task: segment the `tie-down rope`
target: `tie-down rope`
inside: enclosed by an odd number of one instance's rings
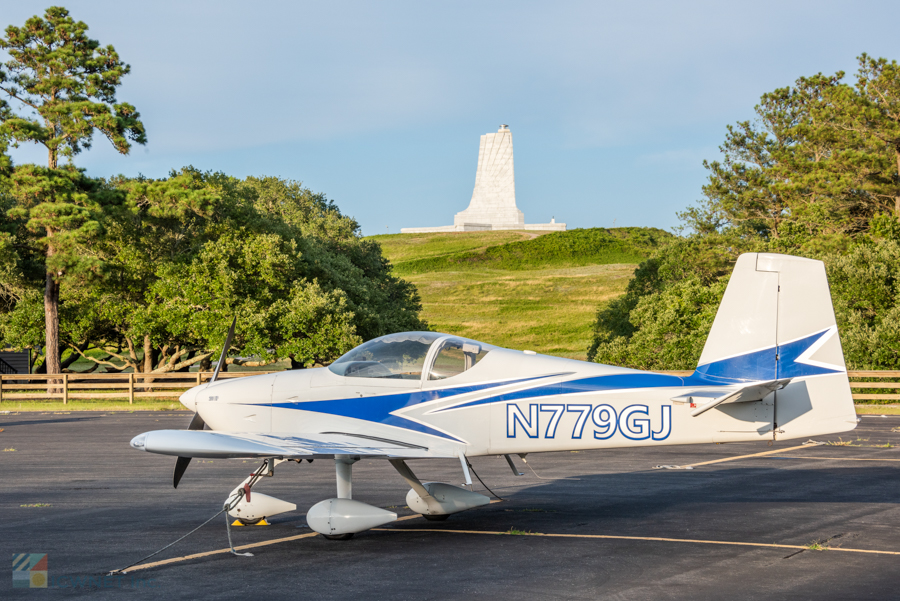
[[[139,564],[155,556],[178,543],[197,531],[217,517],[221,514],[225,513],[227,536],[231,553],[237,556],[243,556],[252,557],[253,553],[238,553],[234,548],[231,537],[230,524],[228,513],[235,508],[258,480],[267,464],[265,460],[262,465],[252,474],[252,477],[246,485],[240,488],[231,496],[225,502],[222,509],[200,525],[186,534],[171,543],[139,560],[122,568],[111,571],[107,575],[126,574],[127,569]]]

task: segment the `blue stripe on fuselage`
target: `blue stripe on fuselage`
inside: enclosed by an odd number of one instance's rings
[[[379,396],[372,396],[316,401],[303,401],[265,404],[266,406],[315,412],[375,422],[433,435],[457,441],[458,439],[420,423],[393,414],[394,411],[417,404],[470,393],[497,387],[550,377],[561,374],[550,375],[482,384],[478,384],[431,390],[418,390],[406,393],[398,393]]]
[[[436,410],[435,413],[487,404],[570,394],[669,387],[712,387],[733,385],[751,381],[762,381],[837,373],[841,371],[797,362],[798,358],[830,330],[826,330],[793,342],[699,366],[690,376],[684,377],[639,371],[590,377],[538,386],[500,394]],[[528,378],[431,390],[419,390],[385,395],[328,400],[267,404],[273,407],[308,411],[357,419],[385,424],[457,441],[459,439],[415,421],[392,414],[397,410],[417,404],[523,382],[565,375],[557,373]]]
[[[840,371],[797,362],[799,357],[830,330],[825,330],[805,338],[782,345],[699,366],[690,376],[684,377],[648,372],[636,372],[598,376],[538,386],[439,409],[435,413],[486,404],[515,401],[567,394],[670,387],[713,387],[726,386],[753,381],[761,381],[838,373]]]
[[[519,390],[440,409],[436,413],[484,404],[524,400],[542,397],[589,392],[599,392],[613,390],[621,390],[662,387],[678,387],[684,385],[684,378],[670,375],[642,372],[629,373],[590,377],[566,382],[561,382]]]

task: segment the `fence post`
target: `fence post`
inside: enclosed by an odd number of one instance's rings
[[[68,374],[64,372],[63,377],[63,404],[67,406],[68,398]]]
[[[1,374],[0,376],[0,403],[2,403],[3,395],[3,379]]]
[[[134,398],[134,389],[135,375],[132,371],[129,375],[129,404],[133,406]]]
[[[198,369],[196,380],[196,384],[198,387],[201,383],[202,372]]]

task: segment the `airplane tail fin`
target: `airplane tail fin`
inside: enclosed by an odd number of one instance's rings
[[[762,253],[747,253],[739,257],[721,303],[695,373],[700,378],[721,382],[792,380],[785,388],[775,392],[776,431],[783,430],[788,438],[846,431],[856,426],[856,418],[824,265],[821,261],[785,255]]]

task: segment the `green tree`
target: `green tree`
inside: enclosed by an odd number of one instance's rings
[[[340,212],[337,207],[322,194],[314,193],[297,183],[270,177],[262,178],[250,177],[234,186],[235,192],[248,202],[265,225],[263,231],[275,231],[296,241],[307,278],[316,281],[326,293],[339,290],[346,295],[347,308],[353,313],[356,333],[364,340],[394,332],[427,329],[427,325],[419,317],[421,302],[415,286],[392,274],[392,268],[376,242],[362,239],[358,222]]]
[[[755,109],[757,119],[728,126],[725,141],[721,147],[722,161],[703,162],[710,173],[707,184],[703,187],[704,201],[680,214],[687,228],[701,235],[728,231],[732,236],[757,237],[771,241],[781,248],[799,247],[816,237],[852,234],[864,231],[875,210],[862,192],[866,178],[847,166],[846,155],[858,145],[850,136],[834,127],[835,99],[845,94],[849,87],[840,83],[843,73],[831,76],[800,77],[793,87],[781,88],[763,95]]]
[[[842,88],[835,94],[831,110],[832,128],[845,134],[854,143],[846,149],[843,158],[847,169],[860,174],[864,179],[863,191],[875,205],[900,217],[900,65],[896,62],[863,54],[858,58],[859,66],[855,86]]]
[[[92,247],[103,229],[102,223],[107,213],[121,204],[122,195],[116,190],[108,188],[103,182],[86,177],[83,172],[70,165],[54,169],[33,165],[25,165],[15,168],[10,178],[9,194],[16,204],[6,212],[9,220],[20,224],[18,239],[19,256],[32,266],[39,265],[45,273],[45,280],[43,304],[45,339],[59,342],[60,283],[64,278],[74,282],[94,279],[101,276],[102,261]],[[58,373],[61,368],[59,351],[51,344],[46,344],[43,367],[51,374]],[[40,347],[32,336],[26,344]],[[33,294],[28,294],[27,298],[33,300]]]
[[[205,369],[217,357],[228,324],[235,315],[239,322],[232,348],[245,358],[227,358],[225,363],[262,364],[288,357],[295,368],[329,363],[362,340],[396,331],[428,328],[417,316],[421,307],[414,286],[394,277],[378,245],[361,239],[358,225],[326,198],[293,182],[270,178],[235,179],[220,173],[203,173],[188,167],[162,180],[115,178],[105,185],[124,199],[101,237],[84,250],[103,264],[102,278],[68,278],[61,287],[60,338],[70,353],[63,362],[82,356],[108,370],[128,369],[145,374],[184,370],[198,364]],[[5,321],[6,337],[20,345],[39,337],[36,299],[30,295],[18,302]]]
[[[823,257],[827,270],[843,349],[848,368],[860,370],[873,369],[900,369],[900,244],[894,240],[880,240],[872,243],[860,244],[847,253],[832,253]]]
[[[763,95],[755,109],[756,119],[728,127],[725,142],[720,148],[724,156],[722,161],[703,162],[710,172],[708,183],[703,187],[704,201],[680,214],[687,228],[699,234],[728,230],[737,235],[754,235],[775,242],[777,248],[788,250],[810,244],[822,250],[828,240],[843,236],[857,237],[868,233],[874,216],[886,211],[900,216],[900,68],[894,60],[874,59],[864,54],[859,57],[860,66],[853,86],[842,83],[844,73],[799,78],[792,87],[782,88]]]
[[[663,247],[637,268],[622,297],[613,300],[598,310],[592,344],[588,351],[588,360],[643,369],[689,369],[695,366],[736,258],[739,254],[761,249],[760,241],[735,239],[716,233],[679,239]]]
[[[638,367],[664,369],[692,367],[698,359],[733,262],[740,252],[783,252],[825,260],[848,365],[857,369],[896,368],[900,354],[898,287],[897,241],[900,237],[900,67],[896,62],[864,56],[860,56],[855,86],[843,83],[844,73],[799,78],[793,85],[763,95],[755,108],[756,118],[728,127],[720,161],[704,162],[710,173],[701,202],[680,214],[684,227],[693,235],[661,248],[652,258],[640,265],[624,296],[599,309],[589,359]]]
[[[120,58],[112,46],[101,47],[98,42],[87,37],[88,25],[73,20],[65,8],[52,7],[47,9],[43,18],[36,16],[28,19],[23,27],[9,26],[0,40],[0,47],[9,53],[10,60],[0,67],[0,88],[10,100],[0,99],[0,136],[15,143],[27,142],[42,144],[48,152],[47,168],[32,166],[17,167],[14,176],[14,194],[24,201],[14,217],[28,216],[28,228],[39,233],[39,242],[46,260],[44,301],[45,311],[45,346],[47,373],[59,373],[59,284],[66,279],[97,268],[97,263],[78,255],[76,243],[101,233],[103,210],[111,196],[98,200],[83,174],[71,167],[59,168],[59,157],[70,159],[91,146],[95,131],[99,131],[122,154],[128,154],[132,143],[146,144],[146,133],[133,105],[116,102],[116,89],[130,69]]]

